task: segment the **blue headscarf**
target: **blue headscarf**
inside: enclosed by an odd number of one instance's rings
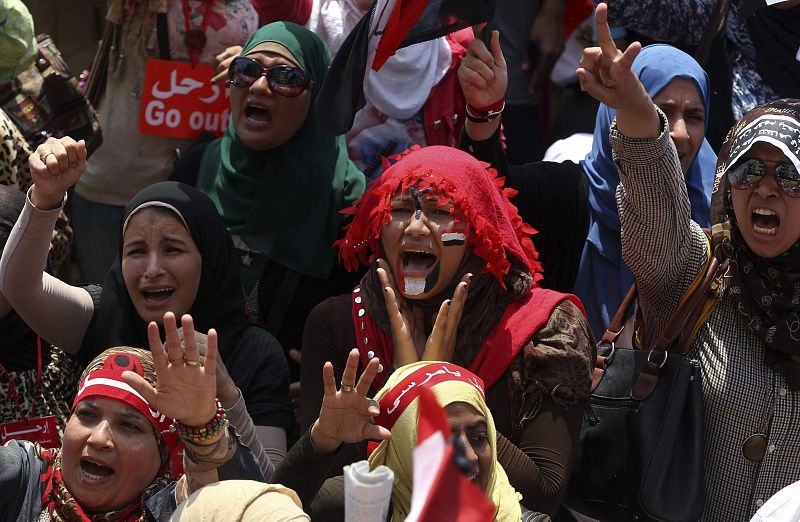
[[[605,330],[633,281],[633,276],[622,259],[619,221],[615,194],[619,180],[617,168],[613,161],[609,133],[616,111],[601,103],[597,113],[592,150],[581,163],[589,183],[590,219],[589,233],[583,251],[574,292],[583,301],[592,329],[599,338]],[[709,110],[709,88],[707,74],[691,56],[669,45],[657,44],[644,47],[631,66],[650,96],[654,97],[676,78],[686,78],[694,81],[703,99],[707,126]],[[692,212],[692,219],[705,228],[710,226],[710,200],[715,172],[716,155],[705,138],[685,176]]]

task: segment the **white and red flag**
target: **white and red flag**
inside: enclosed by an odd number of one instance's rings
[[[444,409],[438,403],[433,392],[428,388],[421,388],[419,396],[419,415],[417,427],[417,445],[414,450],[412,502],[406,522],[489,522],[493,520],[496,508],[480,488],[468,479],[457,467],[453,461],[457,451],[450,442],[451,432]]]

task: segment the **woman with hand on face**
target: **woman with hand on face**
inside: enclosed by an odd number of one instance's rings
[[[382,385],[395,368],[421,360],[449,361],[469,369],[486,383],[486,402],[497,424],[497,455],[527,508],[549,513],[556,511],[563,495],[588,393],[594,352],[587,323],[576,298],[537,287],[541,276],[530,228],[520,218],[493,170],[460,150],[435,146],[412,151],[388,168],[348,213],[354,215],[344,238],[337,243],[346,266],[353,269],[362,261],[370,269],[352,293],[323,301],[309,316],[303,339],[303,428],[312,426],[324,397],[317,373],[325,361],[331,361],[337,378],[341,376],[350,348],[357,346],[363,367],[374,357],[380,357],[375,387]],[[344,451],[337,457],[340,462],[358,460],[358,455]]]
[[[563,291],[574,291],[582,301],[596,337],[601,337],[633,281],[631,272],[621,259],[620,226],[616,208],[615,191],[619,181],[608,136],[615,110],[602,103],[597,112],[592,149],[578,165],[572,162],[536,162],[523,165],[508,165],[500,141],[499,127],[502,117],[467,119],[460,147],[498,168],[510,187],[520,191],[513,200],[524,220],[538,230],[537,243],[545,273],[543,286]],[[710,97],[707,75],[694,59],[682,51],[667,45],[652,45],[642,49],[631,67],[654,102],[667,114],[671,138],[678,151],[690,198],[693,219],[705,227],[709,226],[710,200],[716,156],[704,138]],[[493,40],[490,53],[482,39],[476,38],[459,70],[459,78],[468,103],[471,107],[484,107],[504,98],[508,79],[500,44]]]
[[[644,315],[648,318],[648,331],[641,332],[646,341],[662,330],[697,275],[705,272],[711,255],[717,257],[725,270],[720,282],[720,299],[691,342],[688,355],[700,361],[705,413],[705,474],[706,502],[703,520],[715,521],[747,519],[774,493],[800,478],[800,434],[795,428],[800,395],[800,337],[797,333],[800,293],[798,266],[800,259],[800,99],[777,100],[751,110],[731,130],[720,152],[712,200],[712,244],[691,217],[680,157],[668,133],[667,117],[653,102],[630,67],[641,46],[635,42],[623,53],[614,46],[607,26],[607,5],[599,4],[596,15],[600,47],[586,49],[577,72],[583,89],[618,112],[611,126],[610,140],[621,181],[617,196],[622,233],[623,257],[635,276]]]
[[[336,455],[345,443],[351,444],[371,439],[383,440],[369,456],[370,469],[386,464],[394,473],[390,515],[390,520],[403,520],[409,514],[413,487],[413,451],[417,441],[418,397],[423,387],[432,390],[438,402],[445,410],[452,431],[459,434],[468,468],[467,477],[485,493],[496,508],[494,521],[519,521],[521,516],[518,494],[510,484],[505,471],[497,459],[497,438],[492,414],[486,404],[483,383],[480,378],[464,368],[449,363],[419,362],[400,367],[389,378],[372,400],[366,397],[378,372],[379,362],[377,358],[370,360],[356,384],[359,353],[353,349],[348,356],[342,379],[342,386],[338,391],[331,362],[323,365],[323,384],[325,392],[318,419],[291,450],[275,475],[276,479],[296,490],[312,519],[344,520],[344,494],[342,477],[325,480]],[[409,389],[399,397],[395,390]],[[418,386],[408,386],[410,382],[425,383]]]
[[[254,448],[267,476],[272,472],[271,458],[278,462],[286,450],[285,432],[292,424],[288,383],[288,369],[279,344],[265,330],[249,324],[241,291],[237,258],[230,238],[210,199],[195,189],[176,182],[162,182],[144,189],[132,199],[124,212],[117,257],[102,287],[72,287],[42,272],[47,251],[47,242],[54,220],[65,201],[67,189],[74,184],[85,168],[85,144],[67,138],[47,140],[30,158],[34,184],[0,261],[0,291],[19,315],[38,335],[85,362],[110,346],[146,344],[147,322],[154,321],[160,325],[165,312],[191,313],[199,329],[217,328],[219,335],[220,369],[217,373],[219,398],[247,444]],[[255,448],[259,440],[271,455]],[[251,416],[256,430],[245,429]]]
[[[251,313],[260,315],[267,330],[277,337],[285,349],[299,348],[303,325],[309,312],[318,302],[351,286],[352,279],[338,269],[332,244],[339,236],[342,217],[338,212],[362,194],[365,184],[364,177],[349,160],[343,138],[320,135],[311,110],[331,60],[324,44],[312,31],[288,22],[276,22],[260,28],[247,42],[239,55],[229,63],[231,120],[225,135],[205,145],[192,148],[176,166],[172,179],[196,185],[213,200],[235,242]]]
[[[207,352],[203,361],[198,350],[192,318],[185,314],[182,319],[185,337],[181,342],[173,313],[166,313],[162,321],[167,341],[162,345],[158,325],[152,321],[147,328],[150,351],[126,347],[108,348],[90,363],[82,376],[60,448],[45,448],[29,442],[12,440],[0,448],[0,510],[4,520],[111,521],[163,520],[195,490],[224,476],[228,478],[263,480],[256,459],[228,427],[224,412],[216,399],[217,335],[213,329],[208,332]],[[185,448],[184,475],[177,471],[175,458],[181,442]],[[209,435],[199,436],[200,429],[206,429]]]

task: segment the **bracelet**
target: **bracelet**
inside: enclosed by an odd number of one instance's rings
[[[485,123],[496,119],[502,112],[505,106],[505,101],[503,97],[500,100],[486,107],[476,108],[467,103],[466,108],[466,115],[469,120],[476,123]]]
[[[172,428],[184,442],[191,444],[200,445],[213,441],[228,424],[227,417],[225,410],[218,399],[215,399],[217,409],[214,416],[206,425],[199,427],[188,426],[176,420],[172,423]]]

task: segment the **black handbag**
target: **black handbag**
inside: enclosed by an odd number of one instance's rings
[[[626,314],[636,295],[635,284],[629,291],[598,346],[590,400],[592,412],[583,422],[578,453],[566,501],[569,507],[583,514],[606,521],[655,521],[686,522],[700,520],[704,507],[703,405],[700,367],[681,353],[681,348],[688,345],[698,324],[708,317],[718,297],[718,260],[712,258],[701,281],[678,308],[664,330],[650,349],[629,349],[616,346]]]

